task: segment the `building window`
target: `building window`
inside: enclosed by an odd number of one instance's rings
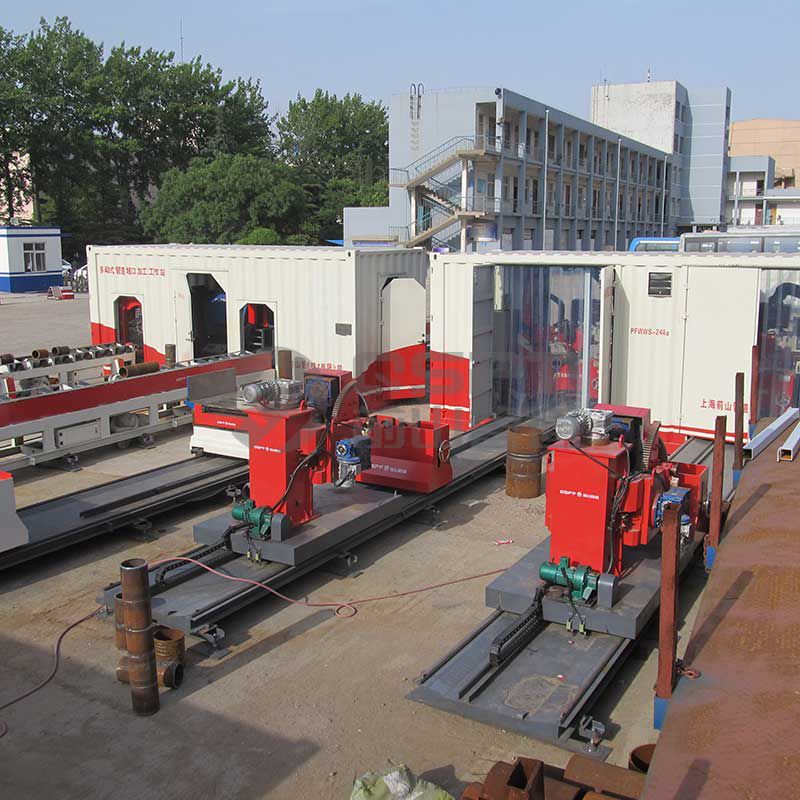
[[[24,268],[25,272],[46,271],[45,254],[45,243],[41,242],[35,242],[33,243],[23,243],[23,254]]]
[[[495,173],[489,173],[487,179],[487,191],[489,199],[495,197]]]
[[[680,142],[678,134],[674,134],[673,151],[673,152],[678,153],[680,150]]]
[[[680,119],[681,113],[681,105],[679,101],[676,101],[675,108],[675,120]]]

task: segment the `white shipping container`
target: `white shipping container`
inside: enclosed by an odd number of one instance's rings
[[[249,338],[256,329],[263,349],[292,350],[295,379],[308,367],[346,370],[363,377],[366,388],[376,385],[379,358],[409,348],[416,352],[425,336],[425,304],[426,254],[418,249],[386,250],[357,250],[349,248],[192,245],[88,246],[87,250],[92,336],[95,342],[123,339],[142,345],[146,359],[163,362],[166,344],[175,344],[178,362],[216,353],[254,349]],[[416,388],[410,396],[419,396],[419,369],[406,374],[396,368],[391,378],[406,386],[411,379]],[[384,318],[391,319],[391,325],[383,326]]]
[[[495,312],[491,327],[511,323],[511,349],[519,349],[516,339],[534,340],[537,329],[550,345],[558,344],[555,306],[511,296],[534,279],[515,280],[515,269],[558,269],[559,287],[567,286],[563,276],[581,269],[601,285],[583,295],[591,301],[591,318],[582,325],[588,336],[573,339],[573,357],[596,346],[597,360],[582,358],[573,369],[583,372],[581,381],[571,386],[574,406],[586,399],[650,408],[674,443],[689,435],[712,437],[716,415],[725,414],[730,438],[734,427],[734,373],[745,372],[745,411],[749,413],[752,346],[760,345],[759,416],[774,415],[800,400],[800,254],[633,253],[496,253],[490,254],[460,254],[431,256],[431,364],[448,362],[451,377],[459,363],[468,379],[459,383],[439,378],[440,393],[432,394],[432,407],[444,415],[460,413],[472,426],[486,416],[487,371],[478,372],[478,342],[487,336],[487,320],[479,310],[476,291],[487,268],[503,275],[495,292],[495,308],[517,309],[518,314],[504,320]],[[567,391],[556,398],[560,374],[550,364],[534,361],[540,370],[538,391],[549,411],[558,410],[570,395]],[[507,355],[498,351],[496,335],[492,373]],[[532,395],[537,389],[536,376],[524,375]],[[491,413],[497,413],[497,386],[491,392]],[[567,301],[580,302],[579,293],[564,291]],[[555,373],[556,383],[547,385]]]

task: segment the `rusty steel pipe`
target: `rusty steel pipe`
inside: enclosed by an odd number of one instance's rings
[[[750,397],[749,424],[751,427],[751,436],[752,434],[752,427],[758,422],[758,413],[760,382],[759,378],[760,362],[760,349],[759,345],[753,345],[751,352],[751,376]]]
[[[604,797],[609,795],[619,798],[628,798],[634,800],[642,795],[645,783],[645,775],[625,768],[605,763],[589,756],[575,754],[569,760],[564,771],[564,780],[592,789]]]
[[[124,561],[120,566],[121,589],[126,638],[128,675],[131,692],[132,710],[138,715],[144,716],[156,713],[160,707],[151,610],[149,581],[147,563],[144,559],[135,558]]]
[[[0,355],[0,364],[5,365],[12,364],[15,360],[15,356],[10,353],[4,353]]]
[[[41,347],[31,351],[31,355],[33,359],[38,360],[46,359],[49,357],[50,353],[48,348]]]
[[[176,364],[176,345],[168,343],[165,346],[165,367],[168,369],[174,368]]]
[[[726,423],[727,419],[725,415],[716,416],[715,425],[715,435],[713,448],[712,477],[709,523],[708,546],[716,549],[719,545],[721,530],[724,468],[725,458]]]
[[[127,655],[127,640],[125,628],[124,613],[124,605],[121,593],[119,593],[115,596],[114,609],[115,635],[115,645],[118,652],[120,653],[116,669],[116,676],[117,680],[123,683],[129,683]]]
[[[119,375],[122,377],[134,377],[158,372],[160,368],[158,362],[153,361],[136,364],[123,365],[119,370]]]
[[[507,435],[506,478],[505,490],[507,496],[517,498],[534,498],[541,495],[542,430],[529,426],[520,425],[510,428]]]
[[[631,752],[629,756],[628,768],[632,770],[646,774],[648,772],[653,756],[656,745],[651,743],[637,746]]]
[[[676,504],[668,504],[665,509],[662,527],[660,606],[659,613],[658,666],[656,688],[656,697],[668,700],[672,695],[676,680],[678,592],[680,546],[680,510]]]
[[[159,627],[154,634],[154,641],[158,679],[160,684],[167,688],[178,688],[183,681],[185,661],[185,635],[181,630],[164,627]]]
[[[735,432],[735,443],[733,469],[740,471],[743,467],[744,427],[744,386],[745,374],[742,372],[737,372],[735,376],[734,430]]]
[[[50,348],[50,352],[54,355],[63,356],[61,355],[66,355],[71,353],[71,348],[67,346],[54,346]]]

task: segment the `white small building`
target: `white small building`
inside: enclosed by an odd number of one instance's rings
[[[61,253],[61,230],[55,227],[21,226],[1,226],[0,231],[0,292],[28,292],[45,291],[51,286],[62,284]]]

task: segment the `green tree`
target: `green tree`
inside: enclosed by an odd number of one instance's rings
[[[251,155],[222,154],[211,160],[195,159],[186,170],[172,169],[165,174],[158,195],[152,204],[143,210],[144,230],[157,241],[207,243],[233,243],[260,228],[272,228],[282,239],[298,232],[305,216],[305,198],[302,189],[293,181],[290,169],[285,165],[268,158]]]
[[[52,25],[42,19],[38,30],[28,37],[22,57],[22,65],[30,109],[26,148],[29,156],[35,215],[37,219],[56,222],[66,228],[77,222],[72,201],[73,193],[86,184],[87,179],[96,166],[96,152],[94,134],[97,121],[96,111],[101,96],[102,76],[102,48],[73,28],[66,18],[57,18]],[[46,211],[40,210],[44,194],[48,202]]]
[[[303,182],[324,186],[331,180],[337,178],[350,178],[367,185],[387,176],[388,168],[388,121],[386,109],[380,102],[364,101],[359,94],[348,94],[341,98],[318,89],[310,101],[300,96],[289,105],[285,115],[277,121],[279,151],[285,162],[297,168]]]
[[[30,176],[26,151],[29,131],[30,102],[24,80],[22,57],[23,39],[0,27],[0,116],[2,120],[0,124],[0,206],[4,206],[5,214],[12,218],[30,195]]]

